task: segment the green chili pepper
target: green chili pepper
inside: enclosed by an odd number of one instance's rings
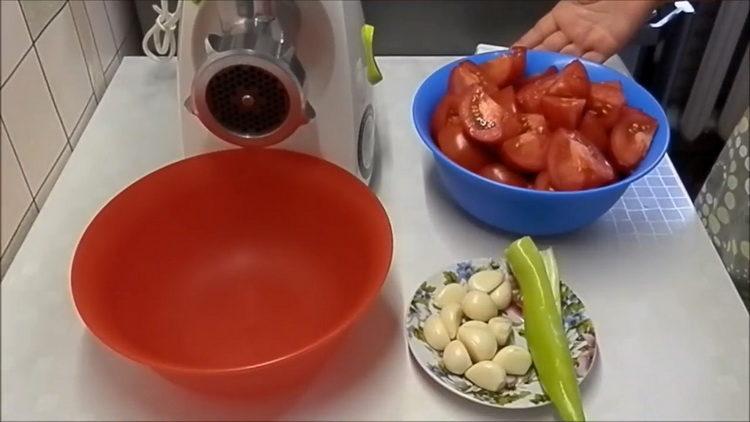
[[[544,250],[540,251],[544,262],[547,274],[558,311],[561,315],[562,314],[560,292],[560,281],[556,259],[552,247]]]
[[[505,252],[507,260],[520,287],[523,298],[523,312],[525,323],[525,333],[532,359],[542,386],[556,408],[561,418],[566,421],[585,421],[577,380],[562,321],[547,274],[543,258],[531,238],[525,237],[512,243]]]

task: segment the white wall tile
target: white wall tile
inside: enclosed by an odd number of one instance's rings
[[[65,2],[64,0],[21,0],[21,4],[25,18],[32,36],[35,40],[39,36],[45,26],[61,8]]]
[[[18,227],[9,242],[4,252],[0,258],[0,277],[4,276],[13,259],[20,248],[30,228],[38,215],[38,210],[34,204],[31,204],[27,209]]]
[[[90,23],[88,15],[85,8],[85,3],[81,1],[73,1],[69,3],[78,34],[83,50],[86,63],[96,97],[100,100],[106,88],[106,82],[104,78],[104,71],[99,56]]]
[[[92,95],[77,125],[72,134],[69,138],[69,143],[72,148],[75,148],[85,128],[93,115],[97,105],[97,99]]]
[[[123,57],[127,55],[140,55],[140,30],[131,0],[106,3],[100,0],[0,0],[0,53],[0,100],[2,135],[1,236],[0,278],[5,273],[37,215],[41,205],[45,202],[86,127]]]
[[[71,134],[89,99],[93,92],[82,50],[80,46],[70,8],[66,7],[50,24],[36,42],[36,46],[45,75],[67,134]]]
[[[8,138],[4,125],[0,129],[0,161],[1,165],[0,184],[0,228],[1,250],[4,252],[13,234],[20,223],[24,214],[31,203],[31,194],[25,180],[19,163]]]
[[[132,2],[125,0],[107,0],[105,3],[106,10],[108,15],[114,36],[115,44],[118,48],[122,45],[131,28],[135,16]]]
[[[47,176],[34,199],[38,208],[41,208],[47,199],[61,173],[71,154],[71,149],[66,145]]]
[[[101,0],[89,0],[85,2],[85,6],[93,32],[102,67],[102,69],[107,69],[110,63],[115,56],[117,51],[105,6]]]
[[[118,68],[121,63],[122,58],[118,54],[105,72],[105,79],[108,85],[110,84]]]
[[[26,56],[16,71],[2,88],[1,103],[2,117],[32,191],[37,191],[62,149],[67,144],[64,131],[46,84],[36,54],[31,53]]]
[[[29,49],[31,45],[31,40],[22,14],[20,4],[16,1],[0,1],[0,78],[4,84],[11,71],[15,68],[20,61],[22,57]]]

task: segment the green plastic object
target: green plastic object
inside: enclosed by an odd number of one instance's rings
[[[374,26],[366,24],[361,28],[362,41],[365,55],[364,53],[367,69],[367,78],[371,85],[375,85],[383,79],[382,75],[376,63],[373,51]]]

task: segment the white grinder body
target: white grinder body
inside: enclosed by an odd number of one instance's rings
[[[228,148],[255,147],[283,148],[320,157],[345,169],[365,182],[369,181],[373,168],[376,141],[374,112],[372,106],[372,88],[367,78],[366,53],[361,34],[364,22],[361,4],[357,1],[303,0],[256,1],[184,1],[181,17],[178,50],[178,83],[182,137],[186,157]]]

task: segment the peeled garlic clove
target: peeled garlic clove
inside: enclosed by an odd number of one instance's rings
[[[505,383],[506,374],[503,368],[495,362],[489,361],[485,361],[474,364],[466,371],[465,376],[474,384],[484,389],[491,391],[498,391]]]
[[[458,329],[457,333],[457,337],[459,340],[466,335],[461,333],[467,330],[467,329],[476,328],[487,330],[489,330],[489,326],[486,322],[470,320],[462,324]]]
[[[462,330],[468,328],[476,328],[489,329],[489,325],[486,322],[480,321],[471,320],[464,323],[460,326],[458,332],[460,336],[461,329]]]
[[[447,370],[458,375],[463,375],[468,368],[472,366],[472,361],[465,346],[458,340],[453,340],[445,348],[443,352],[443,362]]]
[[[496,317],[488,320],[488,327],[495,337],[499,345],[502,346],[506,344],[510,335],[512,331],[512,322],[508,318],[502,317]]]
[[[484,270],[476,273],[471,276],[468,281],[470,289],[489,293],[503,282],[504,278],[504,274],[500,271],[496,270]]]
[[[442,308],[440,312],[440,316],[447,331],[450,339],[456,339],[457,332],[463,316],[463,312],[459,303],[451,303]]]
[[[502,283],[490,293],[490,297],[492,301],[500,310],[504,310],[510,305],[512,298],[512,286],[510,282],[507,281]]]
[[[465,294],[462,303],[462,308],[464,313],[468,318],[486,322],[491,318],[497,316],[497,307],[488,294],[480,291],[472,290]]]
[[[505,370],[507,374],[520,376],[526,374],[532,363],[532,359],[530,353],[525,349],[519,346],[511,345],[501,349],[492,360],[492,361],[501,366]]]
[[[458,338],[465,346],[473,362],[477,362],[492,359],[497,350],[497,342],[494,336],[488,328],[472,327],[466,327],[462,326],[459,330],[458,334]]]
[[[448,332],[439,315],[435,314],[428,318],[423,327],[423,332],[426,340],[429,345],[438,351],[442,351],[447,345],[451,341]]]
[[[466,293],[466,286],[456,283],[451,283],[442,288],[434,297],[434,303],[438,308],[442,308],[451,303],[461,303]]]

